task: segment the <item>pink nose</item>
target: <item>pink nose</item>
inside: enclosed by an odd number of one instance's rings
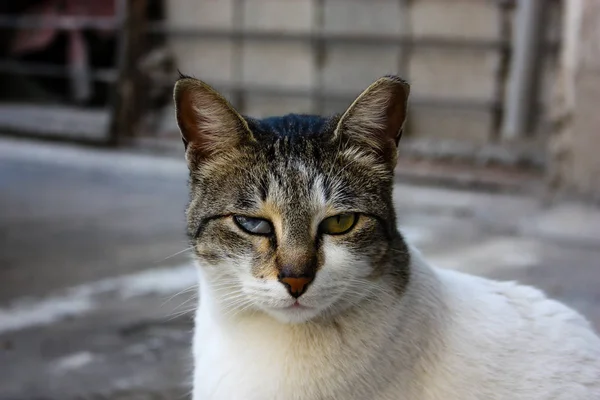
[[[313,277],[308,276],[296,277],[289,276],[285,277],[286,276],[280,276],[279,280],[287,289],[291,296],[297,298],[301,296],[305,291],[308,286],[312,281]]]

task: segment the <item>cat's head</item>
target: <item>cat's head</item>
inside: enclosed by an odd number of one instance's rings
[[[303,322],[324,314],[339,312],[377,293],[381,280],[397,279],[399,265],[392,266],[391,259],[404,260],[407,256],[397,230],[392,200],[393,176],[398,144],[406,117],[409,85],[398,77],[387,76],[378,80],[363,92],[342,115],[326,118],[314,116],[290,115],[259,120],[243,117],[218,93],[202,81],[182,76],[176,84],[174,93],[177,121],[183,137],[190,174],[191,200],[187,213],[189,233],[201,267],[215,296],[226,312],[240,312],[245,309],[264,312],[284,322]]]

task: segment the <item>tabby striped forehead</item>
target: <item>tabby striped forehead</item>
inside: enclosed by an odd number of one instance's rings
[[[294,160],[275,160],[267,164],[256,164],[245,171],[246,178],[245,183],[238,193],[237,207],[247,209],[253,212],[257,212],[266,207],[277,208],[281,212],[301,214],[314,214],[328,206],[346,207],[343,202],[338,192],[333,190],[335,185],[331,185],[331,180],[326,178],[321,168],[317,167],[314,162],[306,162],[296,159]]]
[[[377,196],[377,183],[383,184],[388,180],[384,176],[378,178],[378,170],[363,163],[362,155],[353,152],[335,153],[333,149],[325,147],[309,155],[296,155],[268,152],[247,165],[239,174],[242,186],[238,192],[238,206],[255,210],[267,204],[295,213],[317,213],[326,208],[330,211],[357,211],[370,208],[369,200]]]

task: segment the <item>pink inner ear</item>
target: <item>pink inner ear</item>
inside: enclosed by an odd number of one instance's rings
[[[177,99],[177,120],[184,140],[189,143],[197,144],[201,142],[203,134],[200,132],[203,121],[194,104],[194,96],[188,88],[183,88],[178,94]]]
[[[387,123],[386,128],[386,136],[394,140],[394,143],[398,143],[406,116],[407,107],[405,88],[399,87],[392,90],[389,103],[386,112],[386,117]]]
[[[207,102],[208,99],[202,100],[202,93],[196,93],[197,90],[203,90],[194,84],[187,84],[183,87],[177,89],[176,96],[177,115],[176,116],[186,150],[190,150],[195,159],[202,159],[207,157],[214,146],[213,142],[219,138],[214,135],[219,135],[219,132],[209,132],[204,128],[211,125],[209,121],[201,114],[201,110],[198,103]]]

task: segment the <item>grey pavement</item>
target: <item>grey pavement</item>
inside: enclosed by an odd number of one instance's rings
[[[0,138],[0,400],[139,399],[185,399],[189,393],[191,320],[194,298],[195,270],[191,263],[184,233],[184,209],[187,201],[186,168],[182,159]],[[400,228],[433,264],[481,275],[532,284],[581,311],[600,329],[600,210],[577,203],[562,203],[548,208],[532,196],[491,193],[398,183],[395,192]]]

